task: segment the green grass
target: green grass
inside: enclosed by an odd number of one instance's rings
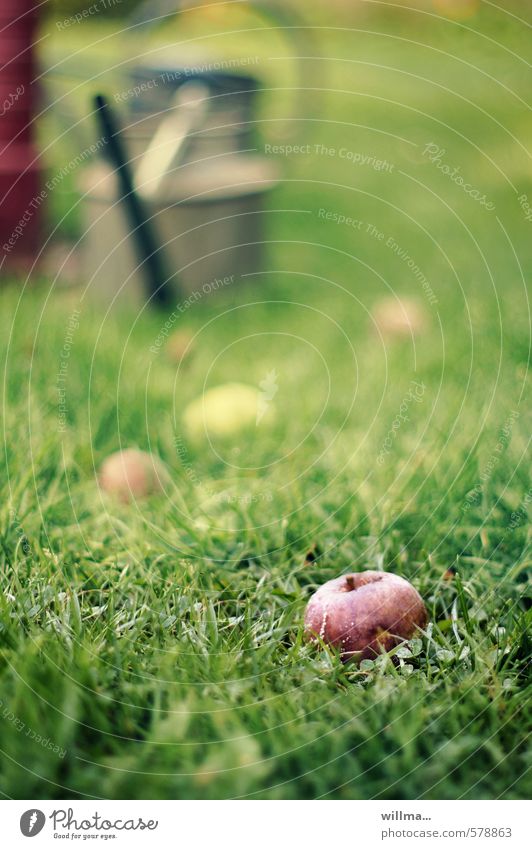
[[[166,318],[153,312],[104,314],[79,292],[66,294],[45,279],[1,292],[0,344],[4,361],[0,516],[0,791],[8,797],[215,798],[523,798],[529,795],[531,568],[527,510],[530,506],[528,393],[529,315],[525,282],[532,272],[532,239],[517,197],[532,190],[528,144],[532,120],[520,99],[529,97],[526,31],[517,21],[493,19],[484,12],[471,24],[480,34],[416,18],[363,17],[358,33],[321,32],[325,87],[343,91],[316,96],[316,121],[301,125],[299,140],[366,153],[394,164],[391,173],[350,165],[338,156],[303,156],[282,161],[285,179],[265,216],[269,251],[266,275],[250,288],[234,286],[194,305],[180,321],[198,333],[195,357],[179,374],[163,352],[149,352]],[[302,642],[303,609],[315,586],[346,571],[367,568],[391,570],[411,580],[427,602],[431,626],[396,657],[350,666]],[[188,443],[181,430],[182,407],[208,386],[237,379],[257,386],[273,368],[277,371],[276,421],[214,447]],[[94,471],[120,444],[154,450],[167,462],[174,482],[165,494],[127,507],[101,497]],[[414,341],[381,344],[367,317],[374,303],[389,291],[421,301],[430,327]],[[445,161],[455,166],[497,206],[494,213],[482,208],[421,154],[429,141],[446,148]],[[73,310],[79,310],[65,381],[66,431],[59,429],[57,376]],[[376,461],[413,380],[425,385],[420,403],[412,403],[382,463]],[[391,235],[430,281],[438,303],[430,305],[407,263],[385,245]],[[362,231],[319,218],[321,208],[362,219]],[[369,222],[385,235],[383,242],[366,232]]]

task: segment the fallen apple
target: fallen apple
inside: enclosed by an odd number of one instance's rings
[[[176,331],[169,336],[165,348],[165,352],[168,359],[174,364],[179,365],[189,360],[194,348],[193,342],[194,336],[190,330],[184,329]]]
[[[340,650],[342,660],[375,658],[379,653],[388,652],[400,643],[413,637],[417,630],[424,627],[429,619],[422,599],[414,587],[403,578],[390,573],[374,571],[365,571],[358,573],[351,573],[326,582],[311,597],[305,612],[305,633],[310,640],[319,640]]]
[[[208,390],[200,397],[190,403],[186,408],[183,415],[183,423],[188,437],[196,439],[201,437],[214,438],[222,438],[231,436],[256,425],[261,409],[262,393],[253,386],[237,383],[228,383]],[[271,416],[271,409],[267,415]]]
[[[125,502],[141,498],[162,490],[164,483],[169,480],[168,474],[161,460],[153,455],[136,449],[128,449],[111,454],[102,465],[99,476],[99,482],[102,489]]]
[[[427,321],[426,313],[418,302],[412,299],[400,299],[391,297],[382,299],[375,304],[372,311],[373,320],[377,330],[385,339],[404,338],[409,338],[420,335],[426,329]]]

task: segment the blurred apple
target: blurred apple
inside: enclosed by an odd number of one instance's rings
[[[205,437],[210,438],[225,438],[255,426],[261,417],[271,418],[272,414],[271,408],[263,415],[263,393],[254,387],[238,383],[227,383],[206,391],[203,395],[190,403],[186,408],[183,415],[183,421],[186,433],[191,438]]]
[[[169,475],[162,461],[154,455],[135,449],[129,449],[111,454],[102,465],[99,476],[99,482],[102,489],[106,492],[113,495],[123,502],[131,501],[161,491],[165,483],[169,481]]]
[[[384,338],[389,340],[414,337],[419,335],[426,330],[428,323],[425,311],[417,301],[412,299],[400,299],[393,297],[383,299],[375,303],[372,312],[373,319],[377,329]]]
[[[175,331],[168,339],[165,348],[165,352],[168,359],[174,364],[179,365],[188,360],[193,352],[194,348],[192,341],[194,337],[192,331],[183,329]]]
[[[435,11],[445,16],[454,20],[465,20],[474,16],[479,11],[480,5],[480,0],[433,0],[433,3]]]

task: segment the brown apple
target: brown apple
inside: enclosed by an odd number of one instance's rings
[[[321,641],[340,650],[342,660],[375,658],[379,653],[388,652],[400,643],[413,637],[420,628],[424,628],[428,620],[427,611],[420,595],[410,583],[401,577],[390,573],[374,571],[345,574],[327,582],[314,593],[309,602],[305,614],[305,633],[309,639]]]
[[[99,482],[102,489],[125,502],[141,498],[162,490],[165,482],[169,479],[168,474],[161,460],[153,455],[136,449],[128,449],[111,454],[103,463],[100,471]]]

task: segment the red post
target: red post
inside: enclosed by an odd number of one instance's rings
[[[37,0],[1,0],[0,7],[0,253],[1,273],[14,269],[25,270],[32,264],[40,247],[40,223],[44,196],[41,192],[40,169],[37,150],[33,143],[34,131],[32,120],[35,103],[36,71],[34,42],[37,20]]]

